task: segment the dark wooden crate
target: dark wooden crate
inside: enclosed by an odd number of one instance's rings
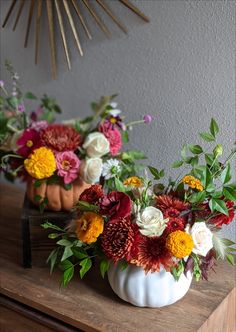
[[[22,236],[22,251],[23,265],[26,269],[32,267],[32,265],[40,267],[41,266],[45,266],[47,258],[50,252],[55,246],[55,241],[48,238],[48,234],[52,233],[54,231],[51,229],[43,229],[41,224],[47,221],[57,225],[63,228],[73,217],[73,212],[63,212],[65,211],[57,212],[49,211],[45,210],[42,214],[28,199],[25,195],[22,212],[21,218]]]

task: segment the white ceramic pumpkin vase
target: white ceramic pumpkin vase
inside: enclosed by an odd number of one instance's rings
[[[172,304],[181,299],[187,292],[190,286],[192,279],[192,275],[189,271],[186,277],[183,273],[178,281],[175,281],[171,273],[167,272],[163,269],[159,272],[145,274],[143,269],[134,265],[129,265],[126,269],[122,270],[118,266],[111,265],[108,271],[108,279],[111,287],[116,294],[122,299],[136,306],[143,307],[149,307],[158,308]]]

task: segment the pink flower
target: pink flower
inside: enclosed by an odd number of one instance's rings
[[[104,123],[99,126],[99,131],[103,133],[108,140],[110,144],[110,154],[114,156],[118,154],[122,146],[122,140],[121,135],[119,130],[115,128],[112,129],[108,124]]]
[[[26,129],[23,133],[21,137],[17,140],[17,145],[21,146],[20,147],[17,151],[17,153],[24,157],[28,157],[29,154],[35,149],[39,147],[40,147],[41,143],[40,137],[38,132],[36,130],[32,129]]]
[[[58,173],[59,176],[63,177],[65,185],[70,183],[76,179],[78,175],[78,170],[80,165],[80,161],[79,159],[73,151],[67,151],[63,152],[59,152],[56,154],[56,158]]]
[[[42,120],[40,121],[33,121],[30,126],[31,129],[35,129],[35,130],[39,131],[48,127],[49,124],[48,123],[46,120]]]

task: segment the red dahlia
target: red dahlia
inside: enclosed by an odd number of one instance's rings
[[[168,222],[166,227],[165,232],[168,234],[175,231],[180,230],[182,230],[183,231],[185,227],[185,223],[186,224],[184,219],[180,217],[178,218],[170,218]]]
[[[44,129],[41,133],[41,139],[44,145],[54,150],[59,151],[73,151],[77,149],[81,142],[81,138],[77,131],[74,128],[67,126],[59,124],[54,124],[56,125],[51,125]]]
[[[188,209],[190,207],[189,203],[186,203],[179,199],[170,195],[160,195],[156,197],[156,203],[157,207],[163,211],[163,212],[168,209],[171,208],[181,212]]]
[[[84,190],[80,196],[79,200],[89,202],[87,203],[94,204],[98,204],[99,200],[103,198],[104,197],[104,193],[102,189],[102,186],[98,184],[94,184],[96,185],[93,185],[89,188]]]
[[[212,218],[208,220],[208,223],[212,224],[219,228],[221,228],[223,224],[227,224],[226,225],[233,221],[235,215],[234,206],[234,202],[232,201],[226,201],[226,205],[228,209],[228,215],[222,214],[221,213]]]
[[[102,247],[103,251],[108,258],[112,259],[114,263],[115,263],[124,258],[128,255],[134,241],[134,226],[129,219],[120,219],[115,221],[107,223],[105,227],[104,231],[102,235]]]
[[[136,264],[144,269],[146,273],[151,272],[159,272],[161,267],[161,265],[168,271],[170,271],[170,269],[173,265],[173,262],[172,257],[170,253],[166,248],[165,243],[166,245],[166,241],[164,237],[143,237],[142,242],[139,246],[139,251],[138,258]]]

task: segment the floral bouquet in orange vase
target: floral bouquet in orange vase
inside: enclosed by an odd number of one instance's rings
[[[66,286],[73,276],[75,269],[79,267],[81,279],[92,266],[92,258],[97,257],[100,265],[100,270],[103,277],[108,271],[108,279],[113,290],[124,300],[138,306],[155,307],[160,307],[174,303],[184,296],[189,288],[193,276],[197,281],[208,278],[209,271],[213,269],[218,259],[226,259],[229,263],[234,264],[234,242],[224,238],[220,233],[221,228],[233,222],[236,205],[236,183],[232,181],[231,168],[231,161],[236,153],[235,147],[226,158],[222,158],[223,146],[214,142],[219,129],[216,121],[212,119],[209,132],[199,134],[202,139],[213,144],[213,148],[205,150],[199,145],[188,144],[184,146],[181,152],[181,159],[173,163],[172,168],[183,167],[183,174],[178,176],[176,180],[171,179],[167,182],[162,182],[165,172],[149,165],[149,170],[154,179],[150,180],[146,171],[143,177],[132,176],[124,178],[121,170],[115,175],[116,183],[108,182],[106,191],[99,185],[93,185],[82,193],[77,204],[77,216],[65,229],[61,229],[51,223],[44,223],[43,228],[55,230],[49,237],[57,240],[56,247],[48,258],[52,271],[56,263],[63,272],[62,285]]]
[[[93,102],[91,105],[93,113],[85,118],[80,118],[68,120],[61,123],[55,123],[55,114],[62,112],[55,100],[44,95],[35,111],[27,112],[25,104],[26,99],[36,102],[38,98],[33,94],[28,92],[24,96],[20,89],[19,78],[9,63],[6,63],[7,68],[12,76],[12,89],[11,94],[6,88],[4,82],[0,80],[0,87],[5,96],[0,98],[0,121],[1,125],[0,136],[1,170],[7,179],[12,180],[18,177],[27,182],[27,196],[42,212],[45,208],[56,211],[65,210],[71,210],[79,198],[80,194],[87,188],[102,180],[105,184],[107,180],[111,186],[115,180],[117,185],[119,181],[115,176],[118,171],[127,174],[136,173],[139,167],[136,160],[145,158],[144,154],[136,150],[121,152],[124,143],[128,142],[130,127],[138,123],[151,123],[152,117],[146,114],[142,120],[126,124],[120,110],[113,100],[115,96],[102,97],[99,102]]]

